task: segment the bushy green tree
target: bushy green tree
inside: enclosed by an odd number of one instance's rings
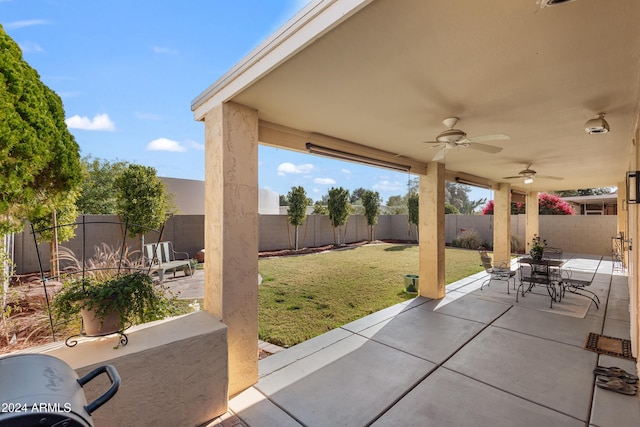
[[[295,227],[295,250],[299,250],[298,243],[299,227],[304,221],[306,217],[306,211],[308,200],[305,190],[301,185],[297,187],[293,187],[287,196],[288,210],[287,214],[289,223]]]
[[[23,60],[20,48],[0,27],[0,177],[0,234],[19,230],[22,226],[22,221],[33,207],[46,200],[76,188],[81,183],[81,174],[79,148],[64,121],[65,115],[61,99],[54,92],[41,82],[38,73]]]
[[[129,163],[122,161],[110,162],[89,156],[82,159],[83,176],[82,191],[76,202],[78,209],[81,214],[117,214],[117,192],[115,186],[116,179],[127,167]]]
[[[315,214],[324,215],[328,215],[328,211],[327,207],[323,204],[321,200],[317,200],[319,201],[315,201],[313,205],[313,209],[312,213]]]
[[[369,190],[365,190],[360,197],[362,201],[364,208],[364,214],[366,218],[369,229],[369,239],[374,241],[374,225],[377,224],[379,215],[381,200],[379,193]]]
[[[340,229],[338,231],[336,240],[336,230],[346,224],[347,221],[350,214],[351,208],[349,201],[349,191],[341,187],[337,188],[332,187],[328,193],[328,205],[327,205],[329,217],[334,233],[334,243],[340,245]]]
[[[156,175],[156,168],[131,164],[116,178],[115,182],[117,205],[117,212],[121,219],[129,223],[129,234],[132,238],[137,235],[142,235],[149,229],[159,229],[164,222],[167,208],[167,200],[163,183]]]
[[[411,192],[408,197],[408,218],[410,226],[414,224],[416,231],[416,236],[418,236],[419,212],[419,194],[416,192]]]

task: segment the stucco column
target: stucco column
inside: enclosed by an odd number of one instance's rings
[[[525,236],[526,240],[525,245],[525,253],[529,252],[534,235],[539,235],[539,217],[538,192],[528,192],[526,202],[526,231]]]
[[[510,239],[511,233],[511,185],[502,182],[494,192],[494,224],[493,247],[493,257],[494,265],[498,265],[503,264],[510,265],[511,257],[511,243]]]
[[[622,232],[626,238],[628,238],[627,221],[627,215],[626,192],[626,181],[617,183],[617,234]]]
[[[228,326],[229,395],[235,394],[257,383],[258,373],[257,344],[258,336],[257,284],[258,272],[258,115],[256,110],[235,103],[225,103],[212,108],[205,116],[205,246],[206,252],[204,309],[219,318]]]
[[[445,295],[445,216],[444,209],[445,169],[442,163],[433,162],[428,165],[426,176],[420,176],[419,201],[419,291],[421,296],[436,299],[442,299]]]

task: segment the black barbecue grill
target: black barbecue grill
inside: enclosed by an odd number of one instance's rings
[[[107,365],[97,368],[80,379],[72,368],[63,361],[52,356],[41,354],[21,354],[0,358],[0,427],[42,427],[49,426],[62,427],[93,426],[91,414],[114,396],[120,385],[119,375],[113,366]],[[94,401],[88,404],[82,387],[96,377],[104,373],[107,375],[111,383],[109,389]]]

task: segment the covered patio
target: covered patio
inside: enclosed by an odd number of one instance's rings
[[[626,172],[640,170],[640,152],[637,147],[640,110],[640,1],[616,0],[451,2],[447,0],[314,0],[192,102],[195,119],[204,122],[206,150],[205,219],[205,310],[227,327],[228,396],[258,390],[303,425],[318,423],[318,407],[296,408],[303,400],[312,406],[316,401],[328,417],[349,399],[341,385],[340,366],[361,366],[353,354],[378,355],[362,366],[369,381],[363,383],[377,414],[336,423],[350,425],[389,422],[406,407],[418,419],[426,413],[435,416],[425,395],[452,403],[476,386],[481,397],[450,413],[454,417],[466,410],[495,422],[507,416],[514,396],[523,407],[551,420],[606,425],[611,405],[597,403],[611,397],[594,390],[590,373],[598,358],[577,348],[585,338],[560,327],[574,319],[526,318],[530,313],[491,305],[470,296],[449,304],[452,314],[432,311],[453,294],[444,281],[444,187],[447,180],[492,188],[494,194],[493,249],[495,262],[508,261],[511,255],[511,201],[527,202],[526,242],[539,233],[538,194],[545,191],[607,187],[618,187],[618,234],[623,236],[629,286],[615,291],[627,296],[619,307],[604,306],[594,316],[606,331],[609,309],[629,322],[614,331],[628,334],[637,357],[640,325],[637,265],[640,259],[631,242],[640,240],[640,210],[627,197],[639,191]],[[303,363],[288,365],[261,379],[257,355],[258,149],[259,143],[411,172],[420,176],[420,300],[375,323],[360,322],[330,334],[344,337],[315,354],[317,359],[335,361],[311,375]],[[395,329],[405,319],[415,322],[401,342],[418,343],[418,350],[439,349],[437,357],[422,359],[407,348],[391,349]],[[446,327],[427,344],[422,339],[430,334],[426,317],[464,324],[461,329]],[[407,378],[378,402],[376,384],[390,385],[400,370]],[[389,366],[395,355],[407,358],[405,367]],[[315,384],[329,387],[320,394]],[[582,318],[578,330],[589,323]],[[637,425],[637,412],[630,414]]]
[[[584,318],[564,311],[562,302],[549,309],[546,295],[530,294],[516,304],[514,291],[503,303],[490,300],[492,294],[507,295],[504,283],[495,282],[479,291],[487,274],[480,273],[447,286],[447,295],[441,301],[420,297],[379,312],[259,361],[260,378],[257,384],[232,399],[229,412],[209,426],[372,426],[497,426],[636,426],[640,417],[640,399],[598,389],[592,372],[596,365],[617,366],[632,372],[634,361],[595,353],[582,348],[589,331],[628,339],[629,323],[627,277],[614,273],[611,259],[570,253],[566,265],[596,274],[592,286],[602,303],[599,310],[583,296],[572,296],[587,301]]]

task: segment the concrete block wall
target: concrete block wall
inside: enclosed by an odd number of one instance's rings
[[[611,255],[611,238],[616,235],[617,217],[612,215],[577,216],[540,216],[540,234],[552,246],[562,248],[565,252],[601,255]],[[166,222],[162,240],[173,242],[174,250],[188,253],[191,258],[204,246],[204,215],[176,215]],[[289,225],[286,215],[259,215],[259,251],[286,249],[294,243],[294,227]],[[493,216],[473,215],[451,215],[446,215],[445,241],[449,245],[462,230],[476,229],[483,241],[491,244],[493,240]],[[87,239],[85,246],[89,258],[94,252],[93,247],[104,242],[113,247],[120,247],[122,232],[120,225],[109,224],[105,222],[118,222],[117,216],[86,216],[85,222],[102,221],[106,224],[93,224],[86,227]],[[333,229],[326,215],[308,215],[303,225],[299,227],[299,247],[325,246],[334,243]],[[415,227],[409,228],[407,215],[381,215],[375,228],[375,238],[383,240],[417,240]],[[15,240],[16,270],[18,274],[37,272],[39,268],[32,235],[28,226],[24,233],[17,234]],[[368,227],[364,215],[351,215],[341,241],[349,243],[368,239]],[[526,215],[512,215],[511,220],[511,231],[525,248]],[[81,254],[82,246],[81,227],[78,227],[75,238],[60,245],[71,248],[76,254]],[[49,244],[40,244],[39,248],[44,268],[48,271]],[[140,240],[128,238],[126,242],[133,252],[140,249]],[[157,234],[152,233],[145,236],[145,242],[155,242],[158,238]]]
[[[600,255],[611,255],[612,245],[612,238],[616,236],[617,230],[617,217],[613,215],[577,215],[575,216],[540,216],[540,236],[547,241],[549,246],[562,248],[564,252]]]

